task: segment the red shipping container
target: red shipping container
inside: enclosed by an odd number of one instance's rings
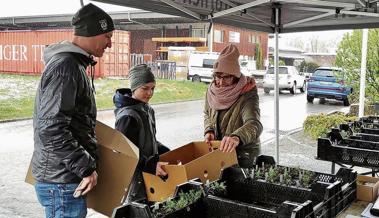
[[[71,41],[73,36],[73,30],[42,30],[40,31],[10,31],[0,32],[0,73],[6,73],[25,74],[38,75],[44,70],[43,55],[44,50],[47,45],[66,40]],[[130,54],[130,32],[126,31],[115,30],[112,39],[112,48],[106,50],[103,57],[99,59],[97,59],[98,63],[95,68],[95,77],[121,76],[125,76],[128,74],[130,63],[129,55],[125,58],[125,53]],[[122,67],[122,71],[118,70]],[[108,65],[115,65],[111,67]]]

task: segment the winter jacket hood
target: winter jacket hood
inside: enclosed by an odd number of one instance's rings
[[[54,44],[52,44],[46,47],[44,53],[43,59],[46,65],[50,61],[54,55],[61,53],[65,53],[67,52],[72,53],[76,53],[81,54],[89,58],[90,58],[90,54],[78,46],[68,41],[64,41]]]
[[[132,98],[132,93],[131,89],[127,88],[120,88],[122,89],[117,89],[115,94],[113,98],[113,101],[116,108],[117,109],[123,108],[123,107],[136,105],[144,102],[142,102],[136,99]]]

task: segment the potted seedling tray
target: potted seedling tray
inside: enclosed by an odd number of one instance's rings
[[[348,169],[341,169],[336,175],[326,174],[302,170],[303,169],[277,166],[279,175],[273,175],[274,168],[268,165],[263,167],[259,164],[261,167],[253,169],[243,169],[236,167],[227,168],[223,171],[222,178],[216,182],[225,184],[226,191],[208,195],[204,200],[207,206],[207,211],[210,212],[216,208],[224,209],[218,214],[221,214],[230,208],[234,208],[232,217],[334,217],[352,202],[355,198],[356,188],[355,184],[356,174]],[[259,173],[259,170],[266,173]],[[211,214],[216,213],[214,210]]]
[[[180,217],[185,218],[201,218],[204,210],[204,205],[203,200],[204,196],[204,192],[202,187],[202,183],[194,181],[190,181],[183,184],[178,185],[175,193],[175,197],[169,198],[162,202],[148,202],[147,200],[136,202],[132,202],[125,205],[119,207],[115,209],[112,217],[115,218],[176,218]]]

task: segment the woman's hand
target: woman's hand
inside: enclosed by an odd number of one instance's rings
[[[164,169],[164,165],[168,165],[169,162],[158,162],[156,166],[156,176],[166,176],[167,174]]]
[[[222,138],[221,144],[219,149],[224,152],[231,152],[239,145],[240,141],[239,137],[235,136],[230,136],[232,137],[226,136]]]
[[[215,134],[212,132],[207,132],[204,137],[206,143],[209,144],[210,144],[211,141],[215,140]]]

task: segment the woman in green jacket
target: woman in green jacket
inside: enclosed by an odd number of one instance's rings
[[[257,93],[257,89],[254,78],[248,77],[241,73],[238,59],[240,55],[236,45],[229,45],[223,49],[214,65],[213,81],[209,86],[207,91],[204,112],[204,128],[205,141],[208,143],[213,140],[221,140],[220,150],[224,152],[231,152],[236,149],[239,165],[242,167],[252,167],[256,156],[260,153],[259,144],[259,137],[263,128],[260,119],[259,98]]]

